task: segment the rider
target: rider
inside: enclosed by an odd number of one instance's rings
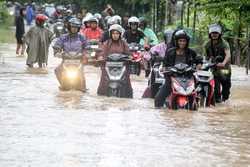
[[[87,59],[85,55],[84,57],[84,48],[86,47],[87,43],[87,41],[84,36],[80,35],[79,31],[81,26],[81,22],[80,20],[76,18],[73,18],[69,20],[68,28],[68,32],[70,33],[61,36],[56,42],[53,47],[54,51],[54,55],[57,57],[61,57],[61,54],[73,52],[77,53],[81,53],[83,56],[82,63],[86,64],[87,63]],[[60,64],[55,70],[56,75],[59,82],[61,81],[62,73],[62,64]],[[84,91],[86,90],[86,86],[85,79],[83,79],[81,86],[79,89],[79,90]]]
[[[148,39],[149,41],[149,45],[154,46],[158,44],[158,42],[159,44],[158,39],[156,35],[152,29],[146,26],[148,25],[147,21],[144,17],[140,17],[139,19],[140,23],[139,26],[142,31]],[[144,40],[142,39],[141,38],[140,44],[142,45],[144,44]]]
[[[119,24],[118,20],[113,16],[114,17],[110,17],[107,22],[108,28],[111,28],[109,27],[115,24]],[[100,41],[100,42],[104,42],[110,38],[109,31],[109,30],[105,31],[104,32]]]
[[[164,41],[161,43],[155,46],[154,46],[150,49],[150,53],[153,55],[152,58],[154,61],[154,57],[158,56],[162,58],[164,58],[165,54],[168,50],[169,49],[172,47],[173,47],[173,45],[171,41],[174,31],[170,29],[166,29],[168,30],[164,31]]]
[[[128,55],[130,55],[129,49],[127,43],[122,39],[123,29],[119,24],[114,24],[109,28],[110,38],[110,39],[105,42],[102,47],[103,50],[102,51],[98,57],[99,60],[105,60],[107,56],[114,53],[118,53]],[[98,89],[98,92],[96,92],[100,95],[106,95],[106,94],[108,87],[107,73],[104,66],[101,66],[102,73],[101,78]],[[126,93],[125,97],[132,98],[133,96],[133,92],[129,76],[129,75],[128,71],[125,76],[126,76]]]
[[[98,26],[98,21],[99,23],[98,19],[93,16],[93,17],[89,19],[90,25],[90,27],[85,29],[83,32],[83,33],[88,40],[93,40],[100,41],[100,40],[102,36],[103,32]]]
[[[130,29],[125,31],[124,35],[123,36],[127,42],[127,43],[131,44],[129,43],[137,43],[139,44],[141,39],[144,39],[144,47],[148,47],[148,40],[143,32],[138,29],[139,28],[139,24],[140,22],[138,18],[134,16],[133,16],[129,18],[128,23],[130,27]]]
[[[211,59],[212,62],[214,62],[218,63],[216,68],[214,72],[215,84],[215,99],[219,104],[219,102],[228,100],[230,94],[231,82],[231,72],[230,61],[231,57],[229,44],[222,38],[222,29],[220,25],[216,24],[213,24],[209,26],[209,36],[210,40],[205,44],[205,55],[207,60]],[[220,84],[222,87],[222,93],[221,91],[222,96],[222,98],[220,94]]]
[[[129,29],[128,20],[130,18],[130,14],[127,12],[123,15],[122,20],[122,27],[126,30],[128,30]]]
[[[150,58],[151,67],[153,67],[154,63],[157,62],[162,62],[164,58],[167,51],[168,50],[173,47],[171,42],[172,36],[174,32],[173,30],[169,29],[164,32],[164,42],[161,43],[157,45],[152,47],[150,50],[151,60]],[[153,87],[155,79],[154,73],[151,73],[150,81],[150,85],[148,86],[144,92],[143,97],[143,98],[147,98],[149,97],[154,98],[159,89],[159,85]],[[148,74],[149,76],[149,71]]]
[[[56,20],[63,17],[63,7],[62,6],[58,6],[57,5],[56,10],[53,14],[53,19]]]
[[[202,58],[197,56],[196,52],[191,49],[188,47],[190,38],[187,33],[183,30],[180,30],[175,33],[175,43],[176,47],[174,47],[168,50],[165,55],[163,63],[165,68],[173,66],[176,64],[180,63],[184,63],[189,65],[190,67],[194,64],[198,67],[196,68],[201,68],[202,60]],[[162,107],[164,104],[166,97],[170,96],[171,90],[171,81],[169,76],[166,76],[164,85],[162,86],[158,92],[155,97],[155,107]]]
[[[90,27],[90,24],[89,19],[93,17],[93,15],[89,13],[85,14],[87,15],[82,19],[82,25],[80,31],[80,32],[83,36],[83,32],[86,31],[84,30]]]

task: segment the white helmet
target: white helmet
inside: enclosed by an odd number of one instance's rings
[[[96,17],[92,16],[93,17],[90,17],[88,21],[91,22],[96,22],[98,25],[99,21]]]
[[[120,24],[120,26],[122,22],[122,18],[118,15],[114,15],[116,16],[111,17],[115,20],[116,24]]]
[[[110,17],[107,21],[108,26],[110,26],[114,24],[117,24],[115,19],[112,17]]]
[[[66,13],[72,14],[73,13],[72,10],[68,9],[67,11],[66,9]]]
[[[222,29],[220,25],[217,24],[213,24],[209,26],[209,34],[213,32],[216,32],[220,34],[222,33]]]
[[[128,20],[128,24],[133,23],[138,23],[139,25],[139,21],[140,22],[138,18],[134,16],[130,17]]]
[[[99,21],[102,17],[103,16],[99,13],[95,13],[94,15]]]
[[[89,22],[89,19],[94,16],[92,14],[88,14],[83,18],[82,23],[82,24],[86,24],[84,23]]]
[[[114,30],[115,30],[121,33],[122,36],[124,32],[124,30],[121,25],[117,24],[112,24],[114,25],[110,26],[109,31],[110,36],[111,35],[111,31]]]

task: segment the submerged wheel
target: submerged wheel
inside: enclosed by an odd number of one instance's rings
[[[108,88],[108,91],[107,96],[110,97],[120,97],[121,95],[120,94],[120,90],[116,89]]]

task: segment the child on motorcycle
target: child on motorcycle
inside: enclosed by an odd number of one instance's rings
[[[97,59],[106,61],[105,60],[108,55],[115,53],[121,54],[130,55],[129,49],[127,44],[123,39],[122,41],[123,28],[118,24],[113,24],[109,29],[110,39],[105,42],[104,43],[102,46],[102,51],[99,55]],[[97,93],[100,95],[106,95],[107,93],[108,86],[107,73],[104,66],[102,64],[101,69],[102,71],[101,78],[98,89]],[[126,77],[125,82],[126,82],[125,86],[127,87],[123,88],[127,90],[123,92],[127,93],[123,95],[123,97],[132,98],[133,96],[133,92],[129,76],[129,72],[127,71],[125,75]]]
[[[197,67],[197,68],[201,68],[202,62],[202,58],[197,56],[196,52],[191,49],[188,47],[190,38],[184,30],[180,30],[175,33],[175,34],[174,38],[176,47],[174,47],[167,51],[165,56],[163,62],[165,68],[173,66],[176,64],[181,63],[188,64],[186,65],[193,66],[194,63]],[[163,106],[166,99],[170,94],[171,92],[171,81],[169,76],[165,76],[165,82],[158,92],[155,97],[155,107],[161,107]]]
[[[85,55],[84,57],[84,50],[87,45],[87,41],[84,36],[80,35],[79,32],[81,26],[81,22],[80,20],[76,18],[73,18],[69,20],[68,29],[68,34],[63,35],[59,38],[58,39],[53,47],[54,51],[54,55],[57,57],[63,57],[60,55],[72,52],[82,54],[82,63],[86,64],[87,63],[87,59]],[[56,75],[59,82],[61,81],[62,75],[62,64],[60,64],[55,70]],[[86,92],[86,86],[84,74],[83,75],[84,80],[83,78],[81,85],[78,89],[84,92],[85,90]]]

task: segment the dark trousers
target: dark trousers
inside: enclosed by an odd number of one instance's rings
[[[165,82],[160,88],[158,92],[155,96],[155,107],[163,107],[164,104],[166,99],[170,94],[171,92],[171,81],[170,77],[167,76],[165,80]]]
[[[214,92],[216,101],[220,101],[222,100],[224,101],[228,99],[230,94],[231,82],[231,74],[225,77],[215,76],[215,88]],[[220,94],[220,91],[220,85],[222,86],[222,90]]]

